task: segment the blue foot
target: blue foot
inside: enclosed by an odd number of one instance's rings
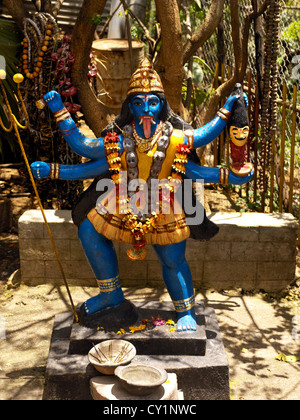
[[[180,319],[178,315],[177,327],[177,331],[179,332],[184,331],[197,331],[197,327],[196,318],[195,314],[191,313],[183,313],[180,317]]]
[[[124,297],[123,293],[121,289],[119,289],[115,291],[110,293],[101,293],[87,300],[83,305],[86,315],[90,315],[100,310],[105,309],[106,309],[118,306],[123,302],[124,302]]]

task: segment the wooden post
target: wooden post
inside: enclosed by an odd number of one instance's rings
[[[216,138],[213,143],[214,143],[214,166],[215,168],[218,164],[218,150],[217,152],[218,146],[218,138]],[[215,76],[214,81],[214,88],[217,89],[218,85],[219,66],[219,64],[220,63],[216,62]]]
[[[252,96],[252,88],[251,90],[252,82],[252,74],[250,70],[248,72],[248,98],[249,102],[248,109],[249,129],[250,129],[251,119],[251,114]],[[247,149],[248,159],[250,159],[250,146],[251,136],[249,133],[249,138],[247,144]],[[246,196],[249,200],[249,183],[247,183],[246,186]]]
[[[255,120],[254,127],[255,145],[254,156],[255,154],[254,173],[254,201],[256,201],[257,191],[257,182],[258,162],[258,136],[259,116],[259,94],[258,79],[256,80],[255,101]]]
[[[287,94],[287,87],[285,81],[283,84],[283,96],[282,101],[283,99],[282,110],[282,126],[281,147],[280,169],[280,175],[279,196],[279,212],[283,213],[283,193],[284,177],[284,173],[285,151],[285,143],[286,121],[286,110],[287,102],[286,104]]]
[[[220,155],[220,163],[221,165],[224,160],[224,131],[222,131],[222,133],[220,135],[220,141],[219,145]],[[225,78],[225,66],[222,62],[221,69],[221,86],[224,82]],[[224,104],[224,100],[222,100],[221,105],[222,108]]]
[[[274,131],[272,138],[272,151],[271,164],[270,183],[270,210],[271,214],[273,211],[273,207],[274,191],[274,180],[275,166],[274,162],[275,152],[275,135],[276,131]]]
[[[294,180],[294,173],[295,151],[295,145],[296,125],[296,121],[297,111],[296,107],[297,95],[297,87],[298,86],[294,85],[293,90],[293,103],[292,126],[291,145],[291,149],[290,170],[290,178],[289,199],[289,212],[293,214],[293,200]]]

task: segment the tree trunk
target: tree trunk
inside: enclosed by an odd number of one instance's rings
[[[161,28],[161,32],[162,44],[158,64],[157,63],[158,72],[161,77],[167,99],[171,107],[175,113],[183,114],[183,106],[181,98],[182,85],[184,76],[183,61],[183,52],[182,31],[180,21],[179,9],[176,0],[156,0],[157,13]]]
[[[13,18],[19,30],[23,31],[24,29],[23,20],[26,16],[26,12],[24,2],[21,0],[3,0],[3,3],[6,7]]]
[[[90,85],[87,77],[89,61],[89,56],[94,38],[96,24],[91,21],[92,16],[96,13],[101,15],[106,4],[106,0],[84,0],[73,30],[72,35],[71,47],[72,53],[75,57],[75,61],[72,72],[72,80],[74,84],[78,89],[78,94],[80,102],[87,123],[98,138],[103,128],[111,121],[112,116],[107,108],[98,101]]]

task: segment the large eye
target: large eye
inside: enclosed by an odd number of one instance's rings
[[[139,100],[135,100],[134,102],[133,100],[133,105],[137,107],[138,107],[142,106],[142,102]]]
[[[158,104],[159,103],[158,100],[153,100],[151,101],[150,102],[150,106],[156,107]]]

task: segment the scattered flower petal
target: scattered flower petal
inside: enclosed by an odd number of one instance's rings
[[[287,362],[294,363],[298,361],[299,360],[297,356],[291,355],[286,355],[283,353],[278,354],[275,358],[277,360]]]
[[[157,326],[161,326],[165,324],[166,323],[165,320],[164,320],[159,317],[155,318],[152,318],[152,321],[153,325]]]
[[[146,325],[142,325],[138,326],[133,326],[129,327],[130,333],[133,333],[137,331],[141,331],[145,329],[146,327]]]

